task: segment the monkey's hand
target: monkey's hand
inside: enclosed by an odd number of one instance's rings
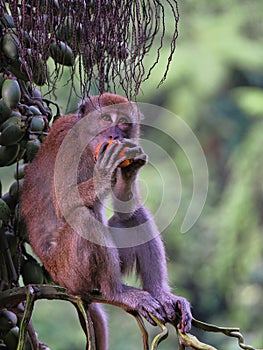
[[[147,160],[147,156],[144,152],[141,146],[129,140],[124,140],[124,144],[127,148],[125,150],[125,154],[126,158],[124,159],[132,159],[132,161],[128,166],[124,167],[121,168],[122,178],[126,181],[132,182],[135,178],[140,168],[146,164]]]
[[[190,304],[185,298],[169,293],[164,292],[158,296],[157,299],[163,307],[167,315],[168,321],[180,329],[182,333],[186,333],[190,331],[191,325],[192,316],[191,311]]]
[[[123,290],[122,294],[117,297],[118,301],[121,301],[122,306],[128,311],[136,311],[142,315],[148,322],[155,326],[156,326],[155,321],[151,318],[151,314],[152,315],[157,318],[160,322],[165,323],[167,322],[167,319],[164,308],[162,306],[159,301],[152,297],[151,294],[146,291],[139,290],[133,287],[128,286],[123,284]]]
[[[128,146],[128,142],[121,143],[117,141],[115,141],[107,147],[108,143],[106,142],[101,146],[98,154],[96,163],[94,168],[94,172],[93,176],[94,186],[98,189],[110,190],[112,186],[116,183],[116,175],[117,169],[123,161],[132,158],[124,152],[124,148]]]

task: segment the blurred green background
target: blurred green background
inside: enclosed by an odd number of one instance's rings
[[[204,321],[226,326],[239,326],[245,337],[245,341],[258,348],[263,347],[263,191],[263,164],[262,160],[263,138],[263,24],[262,20],[263,0],[207,0],[179,0],[180,20],[177,50],[166,81],[160,88],[156,89],[164,66],[167,47],[163,47],[161,63],[153,70],[150,80],[145,82],[138,100],[162,106],[183,118],[193,130],[202,145],[209,167],[209,189],[208,196],[202,215],[189,232],[182,234],[178,230],[185,210],[179,210],[176,220],[163,232],[167,249],[170,283],[176,293],[187,297],[191,302],[194,316]],[[35,327],[41,340],[56,350],[70,350],[84,348],[84,338],[73,307],[64,302],[37,301],[33,318]],[[135,321],[121,310],[107,306],[110,332],[110,349],[142,349],[141,335]],[[192,175],[191,170],[180,150],[175,148],[173,152],[174,159],[184,183],[183,188],[182,207],[186,208],[192,192]],[[236,340],[222,335],[203,333],[193,328],[193,332],[203,341],[225,350],[237,348]],[[65,83],[68,78],[65,68],[65,80],[57,90],[58,100],[62,108],[67,105],[69,89]],[[0,175],[6,189],[12,181],[13,168],[0,168]],[[175,332],[171,329],[169,338],[160,346],[161,350],[177,348]],[[147,170],[142,173],[150,191],[155,188],[154,178]],[[73,97],[67,111],[75,110],[78,99]],[[165,172],[167,159],[160,159],[160,166]],[[165,206],[173,205],[173,198],[169,198]],[[167,15],[167,36],[169,36],[169,19]],[[151,336],[155,334],[156,329],[150,327]]]

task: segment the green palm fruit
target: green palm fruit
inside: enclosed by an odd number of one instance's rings
[[[25,162],[24,164],[20,164],[17,169],[16,169],[14,174],[14,178],[17,180],[23,179],[25,174],[25,170],[27,165]]]
[[[0,220],[7,221],[9,218],[11,214],[10,208],[9,207],[6,203],[1,197],[0,200]]]
[[[34,158],[38,151],[41,145],[41,142],[37,139],[33,139],[35,140],[29,140],[26,145],[26,153],[25,155],[28,162],[31,162]]]
[[[17,106],[20,100],[21,96],[21,91],[18,83],[17,80],[10,79],[6,79],[3,83],[2,90],[2,94],[3,100],[7,107],[8,107],[11,109],[15,109]]]
[[[5,193],[2,197],[2,198],[8,206],[12,214],[15,210],[15,208],[17,204],[17,201],[9,195],[9,191],[8,193]]]
[[[17,78],[22,80],[25,81],[29,81],[32,76],[32,71],[28,64],[26,64],[25,60],[24,62],[20,56],[17,60],[12,60],[12,61],[8,67],[8,70],[14,74]]]
[[[7,346],[8,350],[16,350],[17,348],[18,339],[19,333],[19,329],[16,325],[15,327],[11,328],[9,332],[4,336],[4,341]]]
[[[6,14],[0,18],[0,21],[3,28],[15,28],[15,26],[13,18],[11,15]]]
[[[44,280],[44,276],[42,268],[36,261],[31,260],[27,260],[23,265],[22,270],[22,274],[24,285],[33,284],[42,284]]]
[[[0,127],[0,132],[1,132],[9,126],[12,125],[19,125],[21,128],[24,124],[22,120],[21,116],[17,115],[13,115],[13,112],[10,117],[4,122],[2,124]]]
[[[17,322],[17,318],[16,314],[6,309],[2,309],[1,311],[0,309],[0,330],[9,330],[14,327],[16,326]]]
[[[19,241],[17,236],[12,232],[7,231],[6,233],[5,231],[5,236],[7,240],[8,246],[12,257],[15,256],[16,252],[17,252],[18,246]],[[1,325],[0,327],[1,329]]]
[[[10,124],[1,132],[0,137],[0,145],[5,146],[9,146],[13,145],[17,143],[22,139],[25,134],[25,129],[18,124]]]
[[[68,45],[61,41],[59,42],[55,42],[51,43],[50,48],[50,54],[54,61],[57,63],[67,66],[72,66],[74,63],[74,57],[73,53],[71,49]]]
[[[17,349],[19,333],[19,328],[20,327],[16,326],[12,328],[11,328],[9,332],[3,337],[3,339],[6,345],[8,350],[15,350]],[[27,335],[26,339],[26,343],[25,350],[32,350],[32,347],[29,340],[29,338]]]
[[[19,144],[14,144],[16,145],[8,146],[1,146],[0,144],[0,167],[7,166],[12,164],[16,162],[17,159],[19,154],[20,148]]]
[[[0,124],[4,122],[5,120],[9,118],[12,112],[12,111],[9,107],[8,108],[4,102],[3,98],[1,98],[0,101]]]
[[[2,50],[6,57],[10,59],[14,60],[18,58],[18,40],[17,36],[13,33],[8,33],[4,35],[2,42]]]
[[[23,179],[17,181],[15,181],[12,183],[9,189],[9,196],[15,200],[18,200],[20,191],[21,191],[22,186],[23,182]]]
[[[34,115],[41,115],[41,113],[39,109],[35,106],[30,106],[29,109]]]
[[[39,132],[44,130],[45,126],[45,121],[43,117],[44,116],[36,116],[32,118],[30,125],[30,130],[34,132]]]
[[[35,98],[42,99],[42,94],[40,90],[36,88],[32,88],[32,97]]]

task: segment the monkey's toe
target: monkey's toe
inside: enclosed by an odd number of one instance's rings
[[[148,322],[154,326],[156,326],[156,324],[154,320],[152,319],[151,315],[152,315],[156,318],[162,323],[164,324],[165,323],[168,321],[166,315],[165,311],[161,304],[156,300],[152,298],[147,302],[142,304],[141,304],[138,311]]]
[[[187,333],[190,331],[191,327],[192,316],[190,308],[190,304],[185,298],[179,297],[178,301],[177,302],[177,307],[181,314],[180,321],[177,326],[182,332],[183,333]]]

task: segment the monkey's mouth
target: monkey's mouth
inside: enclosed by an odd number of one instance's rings
[[[103,141],[102,141],[95,147],[94,154],[94,161],[96,162],[98,158],[98,155],[101,151],[103,154],[106,150],[109,144],[109,141],[105,140]]]
[[[107,148],[109,144],[109,142],[105,141],[104,141],[100,148],[101,152],[104,153]]]

